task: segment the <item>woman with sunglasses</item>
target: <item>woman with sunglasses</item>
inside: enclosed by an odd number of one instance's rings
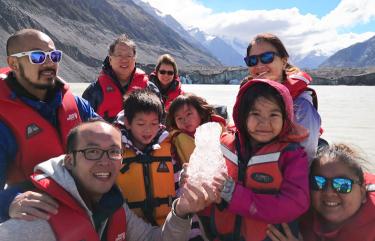
[[[161,93],[163,102],[165,107],[165,110],[168,111],[170,105],[173,100],[178,96],[184,92],[181,89],[181,82],[179,78],[178,73],[177,65],[173,57],[168,54],[164,54],[159,57],[156,66],[155,71],[150,74],[149,79],[152,82],[158,87]]]
[[[292,96],[294,103],[295,121],[304,127],[309,130],[309,137],[301,143],[308,155],[308,159],[311,160],[315,155],[317,148],[320,134],[321,120],[317,110],[317,98],[314,90],[308,87],[312,80],[310,76],[306,73],[301,71],[296,67],[288,63],[289,55],[285,47],[279,38],[272,34],[264,33],[256,36],[249,44],[247,48],[247,55],[244,59],[249,69],[249,76],[244,80],[247,81],[253,78],[261,78],[273,80],[284,84],[289,90]]]
[[[364,173],[360,163],[363,163],[363,158],[352,148],[344,144],[336,144],[321,150],[313,161],[311,167],[310,182],[312,209],[302,218],[301,227],[302,236],[304,241],[328,240],[331,241],[351,241],[355,240],[368,241],[375,241],[375,175]],[[272,226],[269,227],[269,237],[273,240],[295,241],[296,239],[290,235],[288,227],[285,227],[285,235],[282,234]]]

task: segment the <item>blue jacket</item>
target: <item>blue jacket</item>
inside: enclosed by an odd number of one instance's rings
[[[9,209],[9,205],[16,195],[21,192],[21,188],[11,188],[4,190],[7,170],[11,162],[15,160],[18,149],[18,145],[15,136],[6,124],[0,121],[0,196],[0,222],[4,221],[9,218],[8,213]],[[22,86],[18,84],[14,77],[10,74],[8,78],[5,81],[11,85],[12,93],[38,112],[41,116],[50,122],[53,126],[58,127],[56,112],[62,101],[62,92],[61,88],[54,88],[49,94],[50,98],[46,101],[39,101],[25,90]],[[76,96],[75,99],[82,121],[86,121],[91,118],[95,118],[99,117],[94,111],[86,100]]]

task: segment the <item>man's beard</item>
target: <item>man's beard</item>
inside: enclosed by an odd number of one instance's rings
[[[47,83],[34,83],[27,77],[26,77],[23,66],[21,64],[19,68],[20,70],[20,78],[25,80],[29,85],[37,89],[43,90],[46,89],[52,89],[55,85],[56,76],[49,78]],[[46,69],[45,69],[38,72],[38,78],[39,80],[41,76],[41,72],[47,70],[54,71],[56,74],[56,72],[54,69],[50,68]]]

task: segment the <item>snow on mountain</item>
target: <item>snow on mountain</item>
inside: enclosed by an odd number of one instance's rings
[[[314,69],[318,68],[320,64],[322,64],[325,60],[329,58],[329,55],[326,54],[320,51],[314,50],[308,53],[308,54],[296,56],[291,56],[291,63],[294,65],[298,66],[299,68],[310,69]]]
[[[164,14],[159,10],[153,7],[148,3],[146,3],[141,0],[132,0],[141,7],[148,13],[159,20],[168,26],[177,33],[185,40],[202,51],[210,53],[214,57],[220,61],[223,65],[230,66],[244,66],[243,59],[242,55],[234,48],[224,40],[217,36],[209,35],[200,30],[196,28],[190,29],[186,29],[176,20],[170,15]]]
[[[212,55],[218,59],[222,64],[229,66],[244,66],[243,56],[238,53],[234,48],[223,39],[214,35],[210,35],[202,31],[197,28],[192,28],[188,30],[191,36],[192,36],[210,51]]]

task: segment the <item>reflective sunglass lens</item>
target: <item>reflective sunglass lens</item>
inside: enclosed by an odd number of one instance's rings
[[[253,66],[257,65],[258,61],[258,60],[257,56],[249,56],[249,66]]]
[[[61,61],[62,53],[61,51],[53,51],[50,53],[50,57],[53,62],[57,63]]]
[[[326,178],[319,176],[315,176],[314,175],[313,180],[312,186],[314,190],[323,190],[325,188],[327,180],[326,179]]]
[[[247,66],[251,67],[257,65],[258,61],[257,56],[253,55],[251,56],[246,56],[244,59],[245,62]]]
[[[334,178],[332,181],[332,185],[334,189],[338,192],[343,193],[347,193],[351,192],[352,188],[352,181],[350,179],[344,178]]]
[[[32,62],[32,63],[36,64],[40,64],[44,62],[46,57],[45,53],[43,52],[32,52],[30,56],[30,58]]]
[[[273,62],[274,58],[274,53],[272,52],[267,52],[265,53],[264,53],[260,55],[260,59],[263,64],[268,64],[272,62]]]

